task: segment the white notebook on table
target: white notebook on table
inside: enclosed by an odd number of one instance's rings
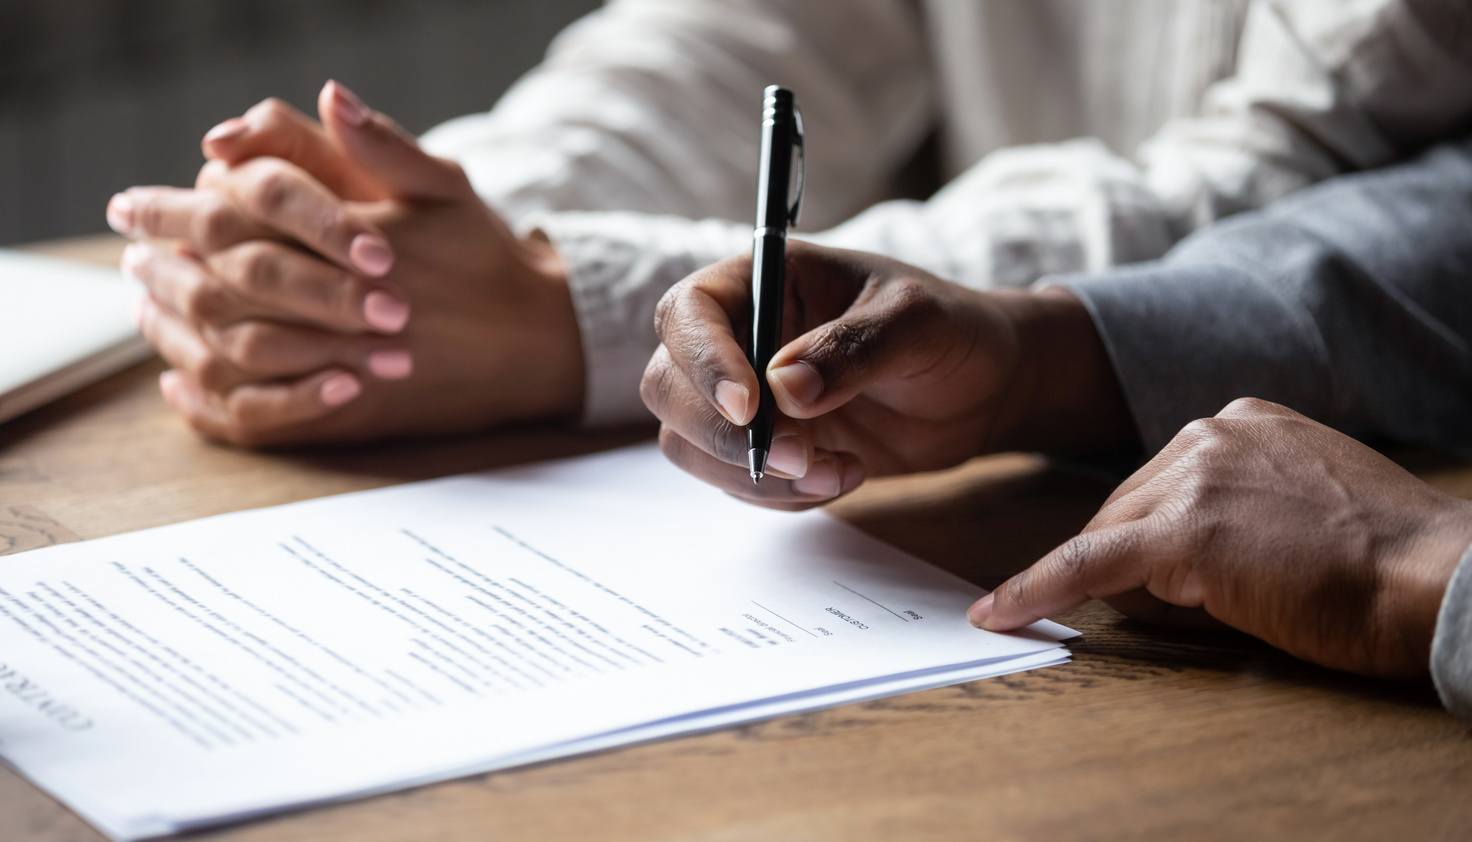
[[[142,292],[136,284],[127,281],[114,270],[0,249],[0,379],[0,423],[63,396],[147,357],[150,349],[135,327],[135,311]]]

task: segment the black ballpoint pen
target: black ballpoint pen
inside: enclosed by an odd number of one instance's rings
[[[752,255],[752,331],[747,358],[756,373],[759,385],[759,407],[747,430],[749,472],[754,485],[765,475],[777,408],[765,372],[780,343],[784,292],[785,254],[788,226],[796,223],[805,179],[805,151],[801,117],[791,90],[773,84],[764,90],[756,219]],[[795,150],[798,162],[798,182],[794,198],[789,202]]]

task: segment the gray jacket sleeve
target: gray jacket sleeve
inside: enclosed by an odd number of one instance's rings
[[[1472,452],[1472,141],[1438,148],[1411,163],[1338,179],[1273,204],[1268,210],[1237,216],[1186,240],[1162,260],[1094,275],[1044,279],[1067,286],[1082,298],[1102,335],[1147,451],[1159,449],[1188,421],[1213,415],[1234,398],[1247,396],[1273,400],[1358,437]]]
[[[1088,307],[1101,334],[1146,447],[1153,453],[1191,419],[1213,415],[1234,398],[1248,396],[1276,401],[1358,437],[1472,452],[1472,139],[1438,148],[1411,163],[1336,180],[1211,228],[1183,242],[1162,261],[1090,276],[1052,279],[1076,291]],[[1472,553],[1463,556],[1441,605],[1432,653],[1431,673],[1446,706],[1472,720]]]
[[[1454,573],[1441,605],[1431,653],[1431,667],[1433,679],[1446,708],[1465,720],[1472,721],[1472,549],[1468,549]]]

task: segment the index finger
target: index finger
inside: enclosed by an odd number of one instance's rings
[[[255,158],[233,167],[218,185],[254,219],[267,224],[338,265],[375,278],[386,274],[393,264],[393,254],[387,239],[372,225],[358,218],[341,199],[295,164],[276,158]]]
[[[732,424],[742,426],[750,422],[756,412],[759,395],[757,378],[736,335],[736,325],[747,320],[750,259],[733,258],[700,270],[667,292],[656,309],[655,330],[676,367],[683,371],[700,394]]]
[[[1147,571],[1142,561],[1142,527],[1135,522],[1083,533],[1060,546],[1026,570],[1012,577],[971,607],[967,615],[974,625],[992,631],[1014,630],[1092,599],[1107,597],[1144,587],[1147,581]]]

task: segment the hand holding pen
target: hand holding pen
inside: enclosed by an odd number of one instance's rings
[[[789,225],[796,223],[804,184],[805,145],[801,119],[792,91],[774,84],[764,90],[756,218],[752,252],[752,329],[747,356],[754,372],[765,372],[781,341],[787,235]],[[765,474],[772,444],[776,409],[771,389],[765,378],[759,378],[759,406],[747,429],[748,472],[753,485],[759,484]],[[799,171],[796,195],[788,204],[794,152],[798,153]]]

